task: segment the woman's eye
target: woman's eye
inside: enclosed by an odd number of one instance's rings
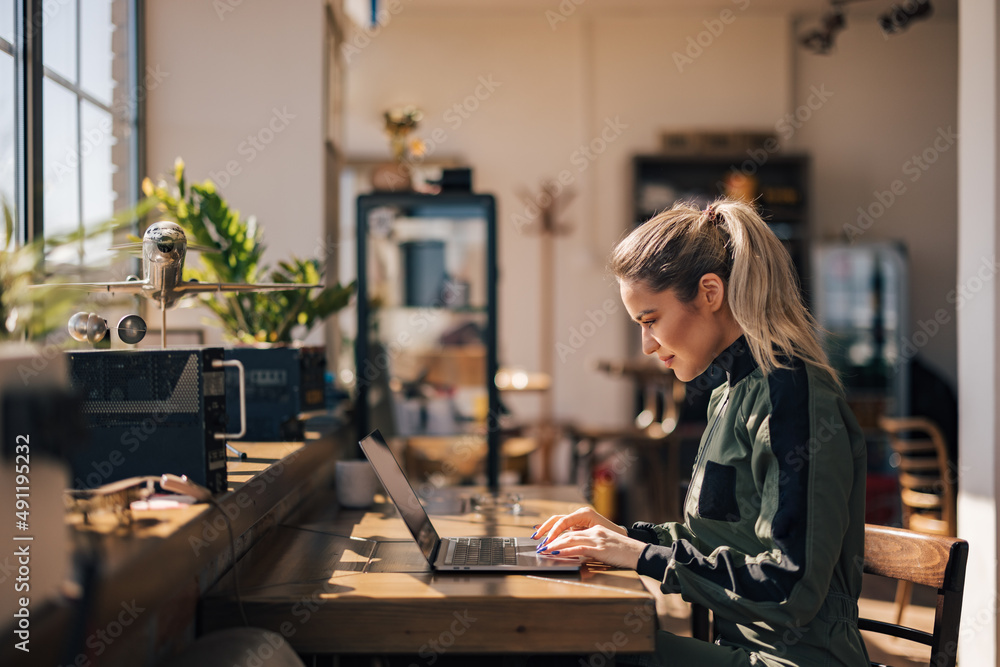
[[[655,318],[654,320],[650,320],[644,321],[641,322],[641,325],[646,327],[647,328],[651,328],[651,326],[656,322]]]

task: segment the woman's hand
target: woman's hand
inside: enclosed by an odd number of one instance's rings
[[[538,549],[540,553],[569,557],[577,556],[600,561],[612,566],[634,569],[646,543],[628,537],[625,529],[609,520],[590,508],[582,508],[568,515],[554,515],[539,525],[533,537],[542,539]]]
[[[566,515],[553,515],[537,527],[533,538],[544,536],[548,539],[552,539],[567,530],[581,530],[594,526],[601,525],[627,536],[627,531],[622,527],[615,524],[591,508],[585,507]]]

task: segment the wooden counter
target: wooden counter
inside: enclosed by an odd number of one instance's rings
[[[33,601],[30,654],[13,649],[13,641],[0,642],[0,665],[153,665],[194,639],[196,609],[199,596],[231,566],[231,545],[225,519],[216,506],[203,504],[179,509],[135,512],[131,527],[97,520],[90,526],[82,526],[79,516],[69,516],[76,561],[85,566],[79,570],[94,578],[93,595],[89,600],[79,600],[79,590],[57,601]],[[239,443],[249,459],[228,462],[230,490],[216,499],[231,521],[238,555],[244,552],[321,489],[330,488],[335,462],[351,429],[344,429],[337,435],[303,443]],[[86,606],[81,624],[80,606]]]
[[[258,543],[240,563],[239,578],[243,607],[251,625],[280,632],[300,654],[354,653],[375,654],[411,653],[425,656],[446,650],[451,654],[514,653],[604,653],[647,652],[653,650],[656,622],[653,597],[635,572],[588,565],[579,573],[432,573],[393,507],[382,502],[366,512],[340,510],[331,492],[314,503],[315,512],[279,526]],[[551,514],[569,512],[582,504],[578,490],[566,487],[521,487],[523,512],[517,516],[504,511],[470,512],[468,499],[477,492],[469,486],[436,491],[426,504],[438,531],[443,536],[494,535],[531,536],[532,526]],[[240,624],[240,610],[228,575],[202,599],[202,618],[206,631]],[[378,547],[384,559],[371,559],[375,542],[386,542]]]

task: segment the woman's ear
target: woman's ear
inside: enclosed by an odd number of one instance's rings
[[[698,298],[699,302],[711,312],[716,312],[721,309],[725,301],[725,283],[716,273],[706,273],[701,278],[699,282],[699,291]]]

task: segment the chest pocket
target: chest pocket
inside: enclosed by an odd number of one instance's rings
[[[701,518],[730,522],[737,522],[741,519],[736,494],[736,484],[737,472],[735,467],[717,463],[713,461],[707,461],[698,501],[698,512]]]

